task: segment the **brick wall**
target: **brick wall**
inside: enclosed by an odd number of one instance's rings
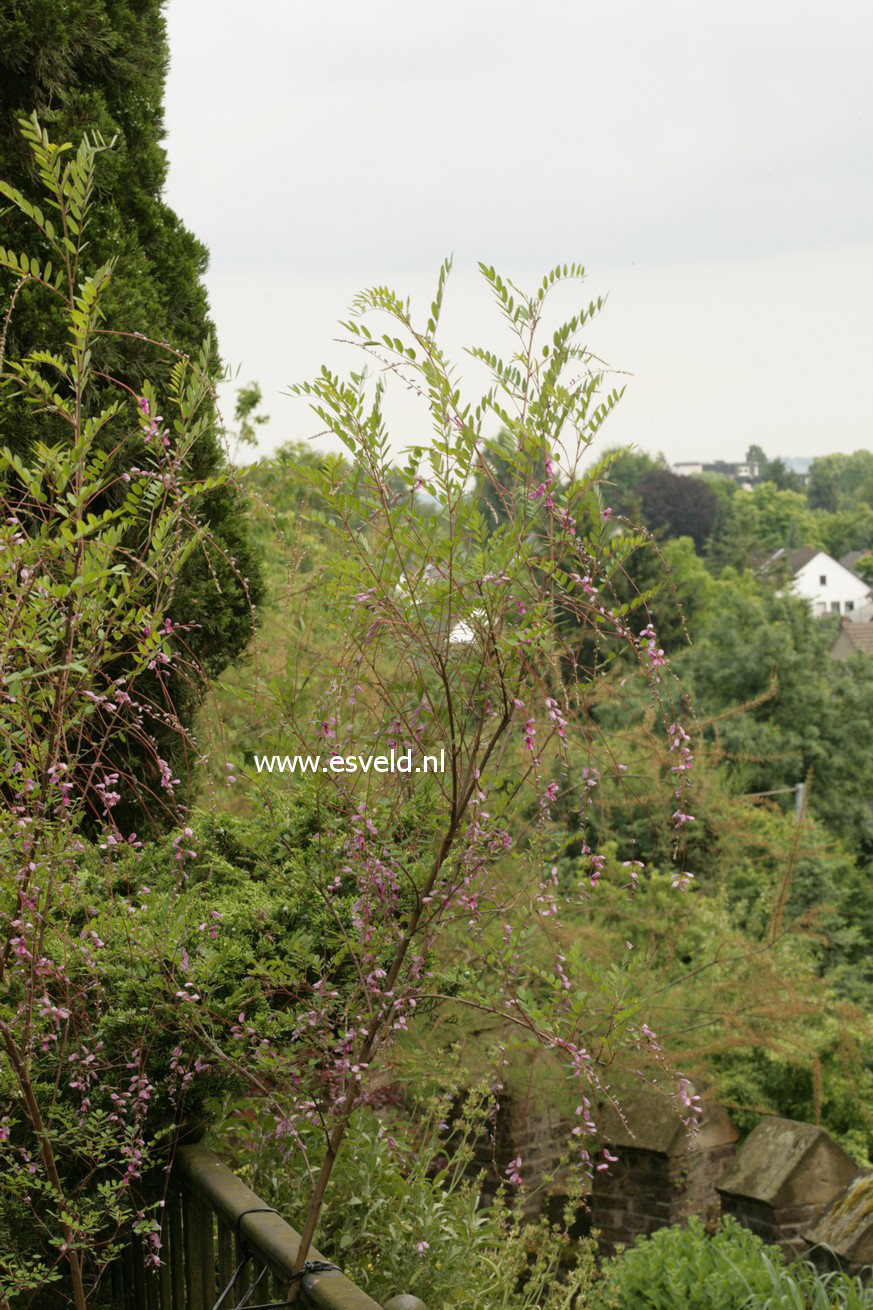
[[[706,1102],[698,1134],[691,1140],[668,1097],[645,1087],[620,1096],[621,1115],[605,1110],[600,1121],[600,1139],[618,1159],[605,1171],[595,1171],[590,1193],[573,1226],[573,1237],[596,1230],[603,1253],[696,1214],[710,1224],[725,1212],[789,1255],[804,1252],[814,1240],[845,1245],[844,1266],[856,1270],[873,1257],[873,1175],[858,1176],[854,1161],[818,1126],[766,1116],[737,1150],[738,1133],[721,1105]],[[572,1122],[551,1104],[505,1095],[489,1131],[477,1144],[471,1172],[485,1171],[485,1194],[504,1179],[508,1162],[521,1156],[528,1212],[546,1212],[559,1223],[567,1196],[567,1180],[561,1162],[571,1138]],[[831,1214],[830,1228],[821,1224]]]

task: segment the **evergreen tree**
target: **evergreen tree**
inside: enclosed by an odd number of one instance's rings
[[[88,234],[87,266],[95,268],[114,255],[119,260],[107,312],[113,327],[149,336],[195,356],[211,329],[202,277],[207,261],[207,249],[187,230],[161,196],[167,173],[162,102],[168,54],[161,0],[8,0],[0,6],[0,177],[30,196],[39,190],[30,154],[19,130],[19,120],[36,112],[54,140],[78,142],[86,131],[116,142],[114,150],[102,158],[97,178],[98,196]],[[11,355],[36,343],[47,345],[53,334],[53,306],[42,296],[28,295],[15,310],[7,347]],[[156,352],[145,342],[138,338],[106,341],[100,365],[131,384],[154,371]],[[18,251],[33,243],[28,221],[12,207],[0,217],[1,243]],[[204,465],[215,462],[215,451],[202,449],[197,456]]]
[[[42,190],[18,122],[36,112],[53,140],[78,143],[87,132],[115,145],[100,157],[82,270],[92,272],[112,258],[117,261],[104,306],[106,331],[95,350],[94,369],[139,393],[146,377],[158,390],[177,358],[149,342],[165,342],[196,360],[212,331],[203,281],[208,252],[161,197],[167,171],[162,100],[169,53],[161,0],[0,0],[0,178],[39,204]],[[238,492],[225,486],[204,499],[202,516],[218,547],[208,561],[197,551],[188,561],[174,601],[174,621],[197,624],[190,634],[191,651],[213,677],[243,649],[251,632],[251,603],[260,600],[260,571]],[[65,317],[48,292],[28,284],[21,289],[6,328],[5,357],[11,361],[36,348],[64,352]],[[39,441],[58,445],[66,436],[56,419],[34,411],[26,414],[9,389],[0,389],[0,442],[24,456]],[[214,414],[188,455],[188,473],[199,480],[217,471],[226,460]],[[34,248],[34,227],[13,204],[0,208],[0,246],[47,256],[52,252]],[[109,423],[104,434],[106,449],[129,446],[132,464],[141,453],[141,434]],[[195,692],[179,687],[175,707],[183,723],[190,723],[195,711]],[[0,282],[4,318],[16,280],[6,273]],[[183,761],[177,761],[180,777],[189,772]],[[94,406],[100,408],[100,389],[95,387]]]

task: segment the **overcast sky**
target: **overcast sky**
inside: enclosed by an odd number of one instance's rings
[[[442,257],[455,254],[447,301],[445,344],[461,359],[464,345],[501,343],[500,328],[475,267],[479,258],[534,286],[555,263],[578,259],[590,271],[586,293],[610,295],[604,314],[592,325],[587,345],[630,376],[626,397],[599,437],[601,448],[620,440],[675,460],[741,458],[751,441],[788,457],[873,447],[873,140],[873,6],[869,0],[721,0],[659,0],[368,0],[169,0],[171,65],[167,96],[170,202],[212,251],[207,281],[222,351],[244,381],[260,380],[271,419],[264,448],[316,430],[303,405],[280,394],[324,363],[353,369],[360,360],[332,339],[353,295],[367,284],[387,284],[427,309]],[[425,433],[428,418],[402,405],[395,412],[399,447]]]

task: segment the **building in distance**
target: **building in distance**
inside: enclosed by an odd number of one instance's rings
[[[706,474],[720,475],[729,478],[745,489],[750,489],[761,480],[760,464],[756,461],[748,460],[734,463],[722,461],[708,462],[680,462],[672,466],[672,473],[682,476],[700,476]]]
[[[784,579],[792,593],[807,600],[816,615],[839,615],[854,623],[863,623],[873,619],[873,601],[870,584],[851,569],[818,548],[807,547],[795,550],[780,548],[766,560],[760,571],[768,577]]]

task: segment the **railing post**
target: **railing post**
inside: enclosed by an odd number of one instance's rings
[[[173,1185],[170,1189],[167,1205],[169,1212],[169,1236],[170,1242],[169,1257],[170,1279],[173,1299],[160,1310],[185,1310],[185,1276],[181,1205],[182,1201],[179,1188]]]
[[[174,1310],[172,1288],[172,1272],[171,1263],[172,1257],[171,1244],[169,1200],[165,1200],[165,1204],[160,1211],[161,1217],[161,1264],[158,1275],[158,1289],[156,1295],[156,1310]]]
[[[201,1251],[204,1236],[202,1214],[202,1206],[197,1197],[186,1188],[182,1195],[182,1209],[186,1297],[185,1310],[212,1310],[212,1306],[207,1304]]]
[[[228,1285],[236,1267],[234,1256],[233,1234],[231,1229],[220,1216],[218,1222],[218,1274],[219,1286],[222,1291]]]
[[[124,1310],[137,1310],[135,1299],[134,1284],[134,1263],[133,1240],[132,1237],[125,1243],[122,1259],[123,1304]]]

